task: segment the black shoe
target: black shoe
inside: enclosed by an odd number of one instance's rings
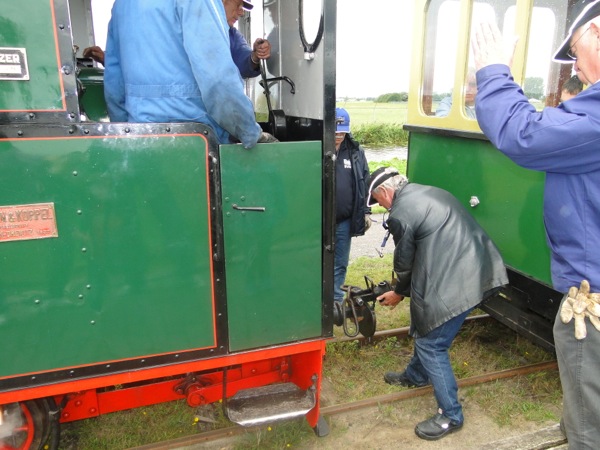
[[[442,414],[438,412],[435,416],[416,425],[415,430],[416,435],[421,438],[427,440],[437,440],[442,438],[448,434],[452,433],[461,429],[464,423],[454,423]]]
[[[384,375],[384,381],[391,385],[399,385],[405,387],[420,387],[428,385],[428,383],[422,384],[418,384],[414,382],[407,377],[406,372],[386,372]]]

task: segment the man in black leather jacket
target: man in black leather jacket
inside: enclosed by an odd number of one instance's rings
[[[458,388],[449,359],[448,350],[464,320],[471,310],[500,287],[508,283],[505,267],[498,249],[481,227],[456,198],[446,191],[435,187],[410,183],[393,168],[379,168],[370,176],[368,206],[378,203],[390,211],[387,224],[395,242],[394,268],[397,278],[395,289],[378,297],[382,305],[394,307],[406,296],[410,296],[411,334],[414,338],[414,355],[404,372],[387,372],[384,377],[386,383],[411,387],[432,384],[438,407],[438,414],[418,424],[414,431],[422,439],[435,440],[460,429],[464,421],[462,410],[457,394]]]

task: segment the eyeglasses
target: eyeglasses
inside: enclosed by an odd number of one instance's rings
[[[583,36],[590,28],[589,25],[588,27],[579,37],[569,48],[569,49],[566,53],[567,56],[573,60],[577,61],[577,55],[573,53],[573,50],[576,45]]]

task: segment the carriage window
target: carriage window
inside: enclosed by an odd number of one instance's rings
[[[422,107],[425,114],[430,115],[448,113],[451,105],[449,98],[453,89],[458,39],[458,28],[460,9],[460,2],[456,0],[433,0],[428,4],[425,44],[425,67],[423,85]]]
[[[522,86],[525,94],[529,99],[531,104],[540,110],[545,106],[556,106],[560,100],[560,87],[571,75],[572,65],[566,64],[559,64],[552,61],[552,56],[566,35],[566,25],[557,26],[566,22],[566,14],[567,0],[535,0],[532,14],[524,81]]]
[[[475,113],[474,104],[476,91],[475,68],[469,43],[463,48],[458,48],[460,36],[465,31],[463,27],[467,26],[471,35],[474,27],[483,21],[496,21],[505,18],[497,13],[503,9],[498,8],[494,1],[473,2],[470,26],[461,15],[462,11],[462,2],[455,0],[431,0],[428,6],[427,15],[425,46],[426,55],[423,85],[422,108],[425,114],[442,117],[447,115],[456,108],[463,107],[463,116],[469,119],[475,119]],[[457,70],[457,61],[464,61],[467,60],[464,69],[457,72],[463,73],[462,88],[458,95],[462,97],[461,105],[453,105],[453,99],[457,99],[457,93],[453,92],[455,87],[455,78]],[[514,17],[512,21],[504,20],[502,26],[510,25],[514,30]]]

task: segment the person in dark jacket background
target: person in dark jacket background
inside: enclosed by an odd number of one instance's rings
[[[378,297],[382,305],[394,307],[406,296],[410,296],[411,334],[414,339],[414,354],[404,372],[387,372],[383,379],[389,384],[411,387],[432,384],[439,410],[436,415],[416,425],[415,432],[421,438],[433,441],[462,428],[464,418],[457,394],[458,387],[450,363],[448,350],[464,320],[473,308],[508,282],[505,266],[496,246],[480,226],[455,197],[446,191],[435,187],[411,183],[394,169],[381,167],[372,173],[369,183],[367,205],[371,206],[377,203],[389,210],[387,225],[395,241],[394,266],[397,282],[394,289]]]
[[[345,294],[341,287],[345,281],[351,246],[351,237],[364,235],[369,221],[366,215],[370,214],[370,210],[366,205],[367,184],[369,177],[369,169],[364,151],[350,133],[350,116],[344,108],[336,108],[336,159],[335,163],[336,187],[336,231],[334,269],[334,301],[342,303]]]

